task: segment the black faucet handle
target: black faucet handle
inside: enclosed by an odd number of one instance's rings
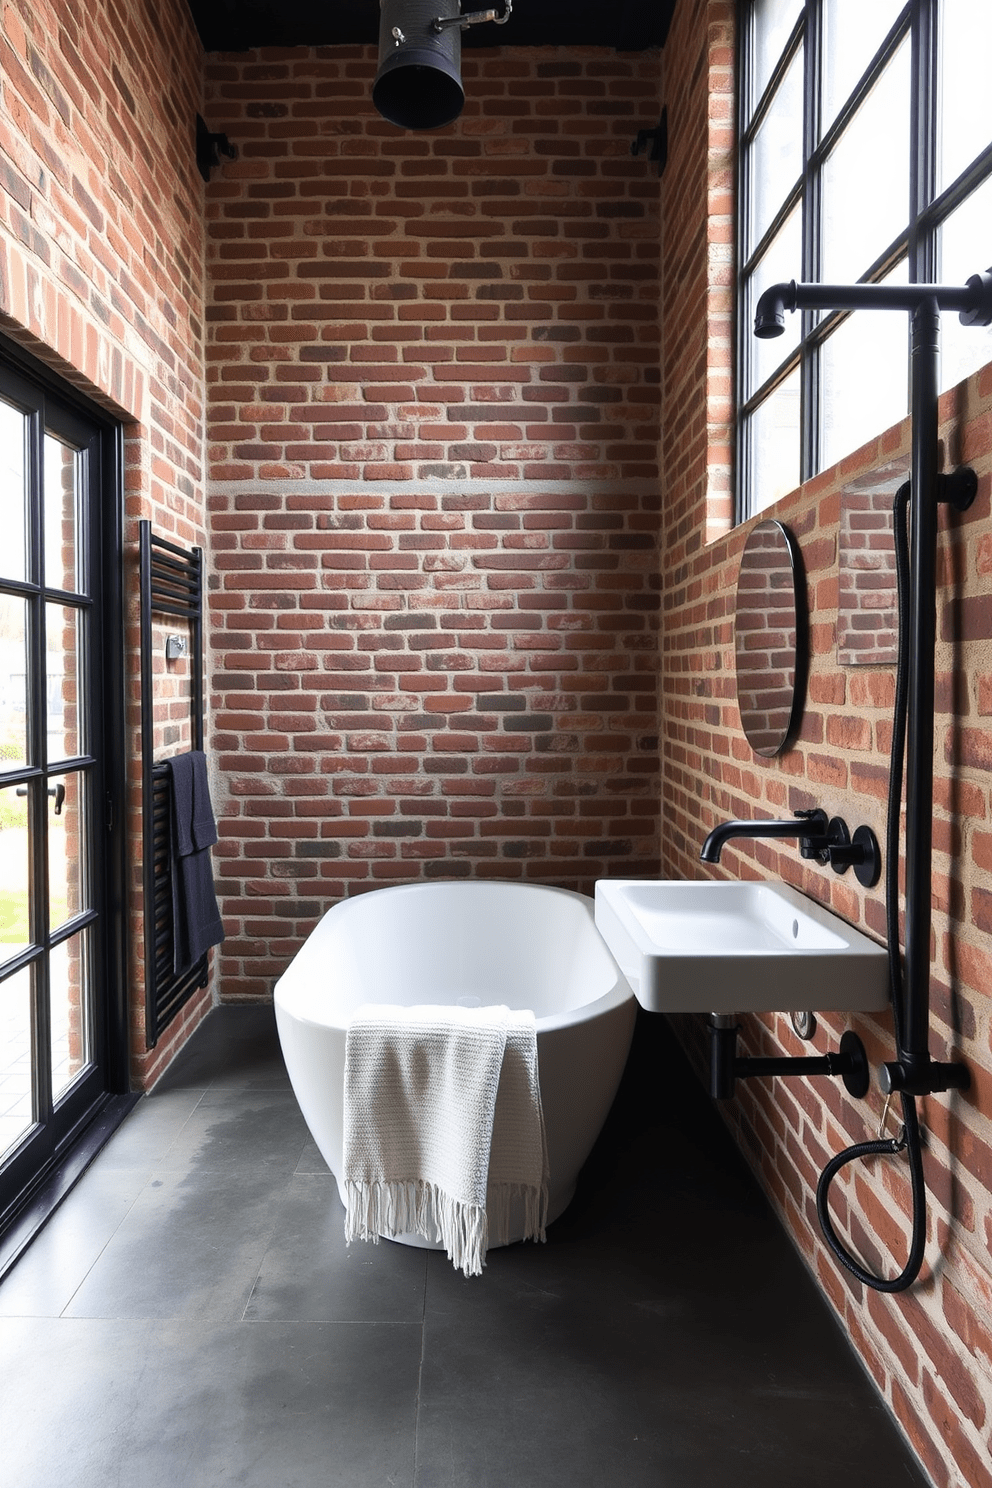
[[[801,835],[799,844],[801,857],[823,863],[828,861],[830,839],[827,814],[821,807],[794,811],[796,818],[809,822],[809,831]]]

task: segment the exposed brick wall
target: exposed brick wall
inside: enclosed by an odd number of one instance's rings
[[[221,957],[223,996],[265,995],[319,915],[343,895],[397,881],[464,876],[523,878],[589,890],[597,875],[657,871],[658,181],[654,166],[629,154],[637,129],[658,121],[660,58],[550,49],[465,55],[466,109],[456,125],[420,136],[388,126],[370,107],[375,51],[327,48],[207,58],[207,116],[240,146],[240,161],[219,171],[208,191],[214,745],[225,784],[221,900],[229,935]]]
[[[964,1059],[973,1075],[970,1092],[921,1102],[930,1193],[927,1265],[910,1293],[892,1298],[866,1291],[835,1264],[820,1237],[814,1199],[817,1176],[831,1155],[877,1131],[882,1100],[875,1084],[865,1102],[852,1101],[837,1080],[764,1080],[742,1082],[727,1115],[743,1148],[880,1389],[937,1484],[987,1488],[992,1480],[992,1065],[987,989],[992,981],[990,783],[992,764],[992,610],[987,593],[992,551],[992,366],[941,399],[941,430],[949,465],[970,462],[979,474],[979,498],[965,516],[941,514],[934,816],[932,1055]],[[811,649],[808,701],[796,746],[774,760],[756,757],[741,732],[734,676],[734,594],[746,527],[705,542],[714,529],[708,461],[721,458],[709,431],[724,394],[700,307],[719,290],[719,266],[709,261],[707,285],[701,282],[708,163],[696,138],[677,147],[678,173],[663,183],[664,425],[663,685],[664,872],[677,877],[777,878],[793,884],[881,941],[885,936],[882,893],[804,862],[792,845],[737,840],[726,847],[720,868],[704,869],[698,851],[708,828],[728,816],[781,815],[818,804],[883,836],[894,674],[892,665],[844,667],[837,656],[841,497],[908,463],[909,423],[889,431],[764,514],[782,519],[798,538],[807,575]],[[910,1219],[905,1162],[895,1159],[847,1167],[831,1189],[838,1226],[873,1267],[893,1275],[907,1257]],[[665,58],[669,115],[699,120],[726,78],[720,62],[729,6],[701,0],[679,6]],[[814,1049],[824,1053],[849,1025],[863,1037],[873,1068],[893,1053],[891,1017],[820,1017]],[[754,1054],[805,1053],[786,1016],[744,1016],[744,1051]],[[688,323],[674,318],[683,289],[682,264],[695,264]],[[679,1020],[687,1042],[702,1054],[705,1037],[699,1022]]]
[[[150,1055],[145,1055],[140,898],[140,770],[136,611],[138,518],[150,517],[158,529],[185,543],[203,542],[203,302],[202,187],[192,152],[202,73],[200,47],[184,3],[94,0],[83,7],[55,0],[4,0],[0,37],[0,327],[126,424],[126,574],[129,603],[127,662],[130,689],[129,816],[134,843],[131,912],[131,1010],[134,1078],[142,1084],[164,1067],[208,1003],[202,994]],[[166,704],[156,742],[163,746]]]

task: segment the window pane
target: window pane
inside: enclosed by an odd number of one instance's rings
[[[73,918],[91,907],[90,888],[85,852],[87,822],[85,817],[87,776],[75,772],[64,776],[52,776],[49,780],[49,907],[50,929],[54,932]]]
[[[26,967],[0,983],[0,1155],[10,1150],[33,1125],[31,1035],[31,969]]]
[[[909,212],[910,110],[910,50],[908,41],[901,46],[829,156],[823,168],[823,251],[820,277],[823,282],[844,283],[858,280],[891,242],[907,227]]]
[[[80,735],[80,718],[78,704],[80,681],[79,671],[85,614],[69,606],[47,604],[46,609],[46,663],[47,739],[49,761],[74,757],[85,752],[86,742]]]
[[[992,262],[992,179],[988,179],[943,223],[940,234],[940,280],[945,283],[964,284],[972,274],[986,270]],[[957,314],[944,313],[941,318],[942,355],[940,384],[941,390],[953,386],[992,360],[992,327],[962,327]]]
[[[803,86],[802,53],[801,48],[777,90],[769,110],[756,135],[750,150],[750,169],[751,201],[747,253],[752,252],[801,175],[803,164]]]
[[[782,53],[802,8],[802,0],[755,0],[753,7],[752,57],[753,61],[753,102],[759,100]]]
[[[834,0],[824,7],[823,100],[822,130],[826,131],[866,70],[902,8],[901,0]]]
[[[44,488],[45,582],[48,587],[71,591],[77,591],[77,556],[78,552],[77,519],[77,504],[79,453],[46,433],[44,441]]]
[[[25,444],[27,420],[23,414],[6,402],[0,401],[0,518],[4,539],[0,547],[0,573],[5,577],[23,580],[26,576],[25,480]]]
[[[8,595],[0,595],[0,770],[8,770],[27,763],[26,650],[25,619],[25,601]]]
[[[943,191],[992,140],[992,90],[990,86],[987,35],[988,16],[975,0],[942,0],[940,49],[941,117],[938,189]]]
[[[50,957],[50,1010],[52,1090],[53,1101],[58,1101],[81,1071],[92,1059],[91,1015],[90,932],[86,928],[52,950]]]
[[[749,477],[750,515],[760,511],[798,487],[800,480],[800,384],[798,368],[755,410],[749,421]]]
[[[7,786],[0,791],[0,961],[5,961],[27,948],[31,942],[29,904],[28,786]]]
[[[745,399],[751,396],[799,344],[802,322],[801,313],[786,314],[785,332],[777,338],[759,339],[753,335],[753,320],[757,301],[763,291],[774,284],[802,278],[801,208],[797,207],[786,221],[756,265],[748,281],[745,299]]]
[[[832,466],[846,455],[906,416],[908,409],[909,316],[900,311],[856,311],[827,339],[821,350],[822,411],[820,469]],[[884,282],[907,283],[905,263]]]

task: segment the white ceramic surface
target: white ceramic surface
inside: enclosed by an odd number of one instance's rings
[[[275,1008],[280,1041],[293,1088],[314,1140],[335,1177],[341,1181],[345,1035],[351,1013],[362,1003],[497,1005],[532,1009],[536,1015],[541,1094],[547,1132],[551,1186],[548,1222],[563,1211],[614,1099],[627,1057],[637,1009],[631,990],[595,927],[592,899],[564,890],[512,883],[459,881],[383,888],[341,902],[323,917],[275,986]]]
[[[700,1012],[878,1010],[888,1005],[887,955],[885,949],[791,886],[774,882],[603,880],[596,883],[595,921],[643,1007],[656,1012]]]

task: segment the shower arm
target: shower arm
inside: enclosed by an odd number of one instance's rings
[[[892,309],[912,315],[911,402],[912,449],[911,458],[909,648],[909,690],[906,763],[906,890],[904,1008],[897,1060],[884,1064],[880,1080],[885,1091],[920,1096],[969,1085],[970,1073],[963,1063],[932,1061],[929,1052],[934,706],[934,665],[936,634],[936,558],[938,502],[947,501],[964,510],[974,497],[973,473],[942,477],[938,469],[938,391],[937,364],[940,310],[957,310],[963,325],[992,325],[992,270],[971,276],[964,286],[926,285],[826,285],[791,282],[773,285],[758,298],[754,334],[765,339],[783,333],[785,310],[823,310]]]

